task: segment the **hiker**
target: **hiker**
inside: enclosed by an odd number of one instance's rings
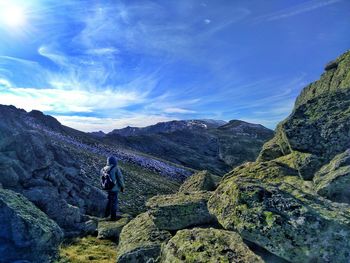
[[[117,212],[119,218],[118,199],[118,192],[124,192],[125,187],[124,178],[118,166],[117,160],[115,156],[111,156],[107,158],[107,165],[101,169],[101,184],[102,188],[108,192],[108,201],[105,212],[105,217],[107,218],[111,215],[110,219],[113,221],[117,220]]]

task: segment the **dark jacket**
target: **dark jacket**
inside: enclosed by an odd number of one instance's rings
[[[113,157],[109,157],[107,160],[107,165],[101,170],[101,174],[104,169],[108,171],[106,172],[110,172],[111,178],[115,185],[110,191],[116,192],[120,192],[122,188],[125,188],[125,184],[123,175],[119,167],[118,168],[117,160]]]

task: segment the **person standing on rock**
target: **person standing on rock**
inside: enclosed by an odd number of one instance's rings
[[[111,156],[107,158],[107,165],[101,169],[101,182],[102,188],[108,192],[108,200],[105,212],[105,216],[107,219],[110,215],[110,219],[114,221],[120,216],[118,209],[118,192],[124,192],[125,187],[124,178],[119,167],[118,168],[118,163],[116,157]]]

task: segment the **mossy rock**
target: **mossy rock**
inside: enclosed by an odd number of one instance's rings
[[[256,179],[242,178],[230,178],[221,184],[210,199],[208,204],[210,212],[216,215],[221,225],[228,230],[234,230],[240,233],[242,237],[291,262],[348,262],[350,255],[350,206],[343,204],[333,203],[317,195],[301,191],[298,186],[286,183],[268,184]]]
[[[263,162],[273,160],[282,156],[286,155],[290,153],[290,150],[287,138],[285,138],[283,131],[283,125],[285,121],[283,121],[277,125],[274,137],[263,145],[262,149],[258,156],[257,161],[259,162]]]
[[[168,243],[162,247],[162,253],[161,262],[168,263],[178,263],[182,262],[193,263],[213,263],[222,262],[220,263],[239,262],[260,263],[264,262],[261,258],[253,253],[247,246],[239,235],[234,232],[209,228],[207,229],[195,228],[190,230],[188,229],[178,231],[174,237],[170,239]]]
[[[180,193],[172,195],[162,195],[153,197],[145,204],[149,207],[149,212],[152,216],[155,223],[160,229],[171,230],[178,230],[193,226],[203,225],[207,224],[216,223],[215,217],[210,214],[207,207],[208,200],[212,193],[204,191],[202,192],[184,193]]]
[[[52,262],[58,254],[58,247],[63,237],[63,233],[58,225],[32,203],[22,195],[9,190],[0,189],[0,248],[1,262],[29,261],[34,263],[37,262]]]
[[[161,246],[162,243],[167,242],[171,238],[171,234],[167,231],[159,229],[155,224],[152,218],[148,212],[147,212],[137,216],[137,217],[129,222],[122,230],[120,237],[120,242],[118,248],[117,262],[122,263],[132,263],[153,262],[157,260],[160,254]]]
[[[336,59],[332,61],[326,65],[324,73],[318,81],[312,83],[305,88],[298,97],[296,101],[296,107],[297,107],[308,102],[308,101],[318,97],[319,96],[330,93],[334,91],[346,89],[350,89],[350,51],[347,51]]]
[[[320,169],[316,174],[314,180],[315,187],[315,191],[322,196],[334,201],[339,202],[345,202],[350,203],[350,150],[348,150],[343,153],[338,155],[329,163]]]
[[[226,180],[232,178],[241,177],[248,178],[252,178],[270,181],[283,181],[285,177],[293,176],[296,177],[298,176],[297,170],[294,169],[285,164],[279,162],[273,161],[269,161],[267,162],[249,162],[242,165],[234,169],[229,173],[225,175],[221,184]]]
[[[205,170],[206,171],[201,171],[194,174],[187,179],[186,180],[181,186],[179,190],[179,192],[187,193],[201,191],[214,191],[216,188],[222,177],[216,176]]]
[[[130,216],[125,214],[124,216],[116,221],[110,221],[106,220],[98,222],[98,226],[97,228],[98,234],[97,238],[102,239],[109,239],[114,241],[118,241],[119,239],[120,234],[124,226],[130,222],[131,218]]]
[[[294,168],[298,170],[303,178],[310,180],[313,178],[315,172],[337,155],[343,152],[350,147],[350,143],[348,139],[350,135],[350,50],[326,67],[327,71],[323,74],[319,80],[311,84],[304,89],[299,96],[295,104],[292,114],[277,126],[275,137],[264,145],[257,160],[259,161],[269,161],[279,159],[283,156],[287,156],[284,161],[296,163]]]
[[[323,160],[315,155],[308,153],[304,153],[296,151],[293,151],[293,152],[287,155],[280,157],[274,160],[277,162],[285,164],[294,169],[298,171],[298,175],[305,180],[312,180],[316,171],[321,165],[323,162]]]

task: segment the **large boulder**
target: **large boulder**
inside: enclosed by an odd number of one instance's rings
[[[99,216],[103,215],[106,201],[106,194],[95,186],[92,180],[84,176],[81,172],[80,165],[73,153],[65,149],[43,133],[30,129],[23,131],[23,126],[15,135],[8,137],[1,138],[0,143],[0,182],[5,188],[13,190],[22,194],[48,215],[52,219],[63,229],[66,235],[85,234],[96,231],[96,223],[94,229],[90,216]],[[22,118],[16,116],[17,121]]]
[[[167,242],[171,238],[171,234],[167,231],[161,230],[157,227],[149,213],[146,212],[137,216],[137,217],[129,222],[122,230],[120,236],[120,240],[118,248],[117,263],[138,263],[155,262],[158,258],[160,254],[161,248],[162,243]]]
[[[178,263],[182,262],[195,263],[239,262],[260,263],[264,262],[261,258],[253,253],[243,241],[239,234],[234,232],[210,228],[208,229],[195,228],[190,230],[187,229],[178,231],[174,237],[170,239],[168,243],[163,247],[162,252],[161,262],[168,263]]]
[[[236,230],[246,239],[291,262],[348,262],[350,255],[350,206],[343,204],[333,203],[316,195],[301,191],[298,185],[292,185],[287,183],[271,184],[264,183],[257,179],[231,177],[222,183],[211,198],[208,205],[210,212],[216,215],[221,225],[228,230]]]
[[[214,191],[216,188],[221,179],[220,177],[216,176],[205,170],[196,173],[186,179],[184,183],[180,186],[179,192],[188,193],[200,191]]]
[[[215,223],[216,221],[215,217],[210,214],[207,207],[208,200],[212,193],[203,191],[204,192],[181,193],[170,195],[163,195],[152,197],[146,204],[155,223],[160,229],[171,230],[176,230],[183,229],[188,227],[208,224]]]
[[[350,203],[350,150],[345,151],[345,152],[338,155],[329,163],[320,169],[316,174],[314,178],[315,188],[316,192],[321,195],[331,200],[339,202],[345,202]]]
[[[53,262],[57,254],[59,245],[63,237],[63,233],[58,225],[54,221],[50,219],[41,211],[27,199],[22,195],[9,190],[0,189],[0,248],[1,262],[29,261],[30,262]]]
[[[327,67],[328,70],[322,75],[320,79],[306,87],[299,96],[296,102],[292,114],[285,120],[278,125],[275,136],[272,140],[265,144],[259,156],[258,161],[267,161],[276,159],[280,157],[290,155],[285,160],[294,166],[299,172],[300,176],[307,180],[312,180],[314,173],[338,154],[343,152],[350,147],[350,141],[348,140],[350,133],[350,51],[337,58],[332,64],[337,65],[333,67]]]

